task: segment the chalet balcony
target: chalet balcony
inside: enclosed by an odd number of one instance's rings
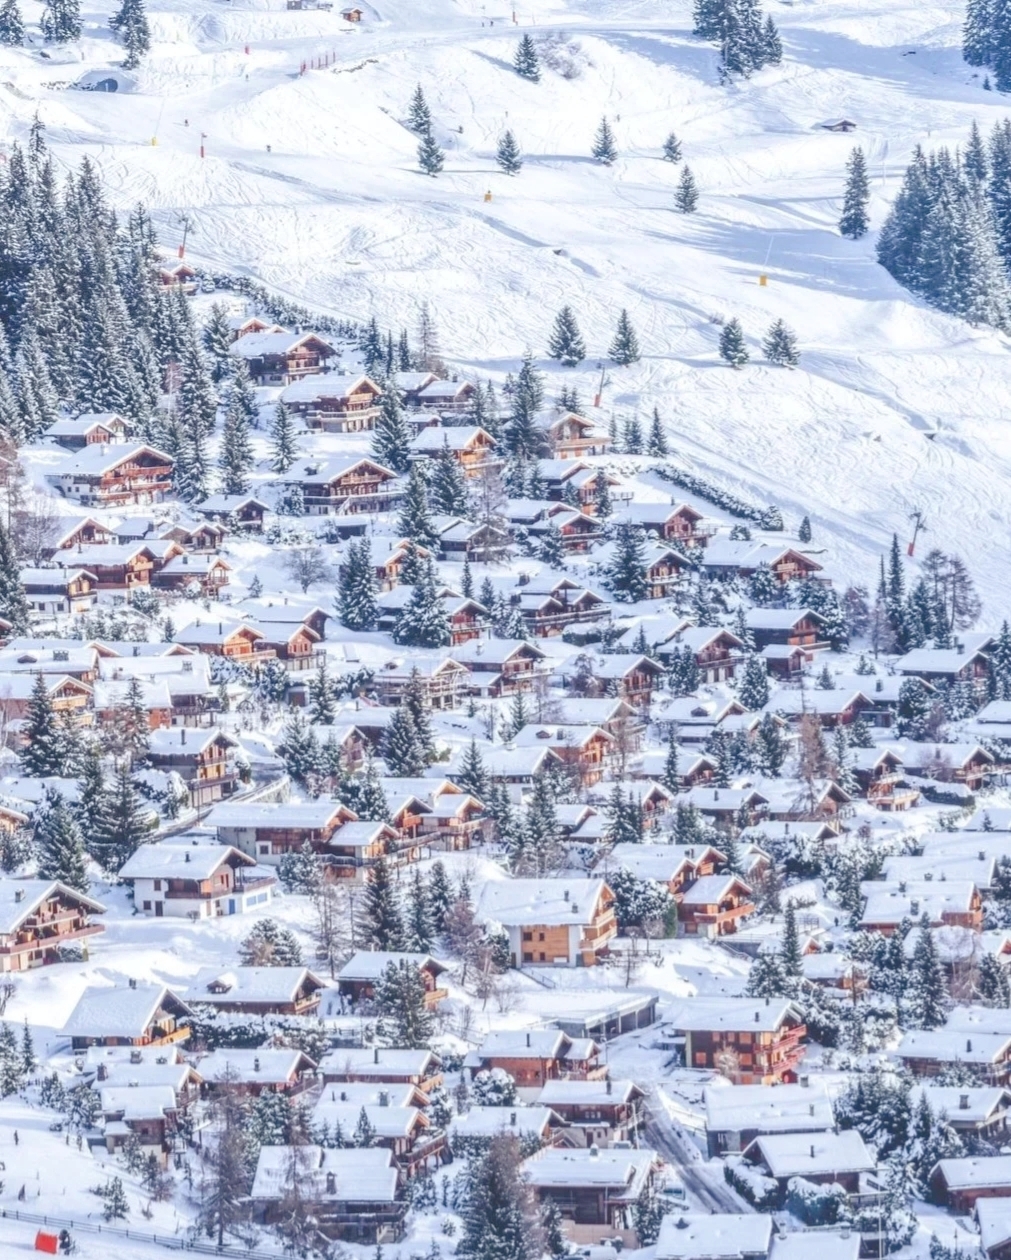
[[[415,1176],[419,1170],[423,1170],[429,1160],[441,1160],[446,1147],[445,1134],[441,1131],[436,1134],[419,1138],[409,1150],[394,1157],[393,1163],[408,1176]]]
[[[296,673],[319,669],[326,656],[324,650],[315,650],[309,653],[303,653],[296,655],[290,655],[281,657],[282,664],[289,673]]]
[[[105,930],[102,924],[92,924],[62,932],[58,930],[47,931],[37,934],[26,933],[18,935],[16,939],[0,944],[0,956],[12,956],[34,952],[41,948],[47,948],[63,943],[85,938],[99,934]]]

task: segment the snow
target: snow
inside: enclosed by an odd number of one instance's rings
[[[751,1149],[757,1153],[773,1178],[824,1176],[840,1173],[869,1172],[876,1168],[876,1160],[855,1130],[845,1130],[838,1133],[780,1133],[756,1137]]]
[[[656,1245],[657,1260],[697,1260],[698,1256],[710,1260],[743,1260],[747,1257],[768,1255],[772,1233],[772,1217],[768,1216],[722,1214],[714,1216],[688,1216],[675,1213],[664,1217]]]

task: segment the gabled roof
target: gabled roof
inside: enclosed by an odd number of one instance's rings
[[[217,740],[223,741],[228,747],[237,748],[240,744],[234,737],[217,727],[197,728],[176,727],[162,728],[150,732],[148,743],[151,756],[170,756],[174,754],[196,755],[202,752]]]
[[[45,902],[56,895],[63,901],[82,906],[90,913],[98,914],[105,913],[106,908],[103,904],[57,880],[33,879],[19,879],[11,877],[0,878],[0,935],[11,935]]]
[[[747,1151],[758,1154],[773,1177],[780,1178],[838,1173],[871,1172],[875,1169],[875,1159],[856,1130],[851,1129],[838,1132],[776,1134],[756,1137]]]
[[[120,877],[128,881],[140,878],[180,878],[197,881],[210,880],[222,866],[256,866],[255,859],[230,846],[224,846],[214,843],[204,844],[179,841],[165,841],[158,843],[142,844],[127,860],[119,872]]]
[[[436,960],[432,955],[424,953],[377,951],[368,951],[358,950],[338,972],[338,980],[367,982],[378,980],[390,964],[399,966],[403,963],[414,967],[427,969],[438,975],[446,971],[447,965]]]
[[[446,445],[450,451],[462,451],[467,449],[480,439],[486,439],[487,445],[495,446],[495,439],[482,426],[453,426],[446,428],[430,426],[424,429],[411,440],[410,447],[413,452],[438,455]],[[422,398],[427,391],[422,391]]]
[[[343,375],[333,372],[310,375],[290,384],[282,391],[281,401],[287,404],[301,402],[311,402],[321,399],[344,399],[364,386],[378,395],[382,394],[382,388],[366,374],[352,375]],[[257,351],[256,353],[276,353],[279,351]]]
[[[802,1022],[802,1012],[792,1001],[782,998],[763,998],[729,997],[717,998],[696,997],[675,1001],[668,1015],[668,1025],[678,1032],[713,1031],[720,1030],[757,1032],[777,1032],[784,1023],[791,1021],[795,1024]]]
[[[745,1085],[722,1087],[717,1084],[707,1085],[704,1091],[707,1129],[711,1132],[752,1130],[760,1133],[826,1131],[834,1128],[835,1122],[831,1100],[824,1085],[816,1080],[811,1085],[785,1084],[772,1088],[761,1085]]]
[[[320,341],[332,354],[335,348],[319,334],[309,331],[301,333],[294,333],[283,331],[253,331],[245,334],[232,343],[228,350],[232,355],[249,359],[269,355],[277,355],[289,353],[310,340]]]
[[[250,1196],[255,1201],[274,1201],[284,1198],[290,1184],[292,1161],[297,1160],[299,1188],[306,1201],[313,1203],[374,1203],[393,1204],[397,1199],[401,1173],[393,1162],[392,1152],[386,1148],[358,1148],[324,1149],[317,1146],[262,1146],[260,1150]]]
[[[767,1257],[771,1243],[773,1221],[770,1214],[721,1214],[700,1216],[674,1212],[663,1217],[656,1245],[656,1260],[752,1260],[757,1256]]]
[[[78,476],[98,476],[113,470],[121,464],[145,454],[154,455],[159,463],[173,464],[172,457],[163,451],[146,443],[136,443],[120,444],[102,443],[92,445],[79,452],[73,460],[59,468],[56,475],[65,478],[72,478]]]
[[[234,1077],[236,1083],[274,1085],[294,1081],[300,1072],[313,1070],[316,1064],[300,1050],[291,1048],[269,1048],[249,1049],[232,1047],[214,1050],[199,1060],[198,1069],[204,1080],[213,1083],[223,1083]]]
[[[591,742],[599,738],[608,743],[613,743],[613,737],[607,732],[598,727],[589,725],[578,725],[560,726],[549,722],[549,724],[528,724],[514,736],[514,742],[518,748],[544,746],[551,748],[567,747],[572,748],[582,748]]]
[[[485,882],[476,903],[478,919],[495,921],[507,926],[538,924],[551,925],[582,925],[590,923],[607,886],[602,879],[513,879]]]
[[[327,485],[361,467],[366,466],[385,479],[395,479],[397,474],[369,457],[357,457],[336,458],[321,461],[317,459],[308,460],[294,466],[286,476],[286,481],[311,485]]]
[[[115,1037],[138,1038],[146,1032],[160,1008],[165,1007],[177,1015],[189,1016],[191,1012],[188,1006],[165,985],[137,982],[136,986],[90,987],[85,990],[63,1028],[64,1036],[107,1038]]]
[[[255,641],[264,639],[263,632],[246,621],[221,621],[201,622],[194,622],[178,631],[176,635],[177,641],[185,645],[206,645],[215,646],[224,644],[238,633]]]

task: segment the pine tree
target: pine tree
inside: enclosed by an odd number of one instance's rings
[[[310,711],[312,723],[319,725],[331,725],[335,720],[338,695],[337,687],[329,672],[328,656],[324,653],[315,678],[310,687],[311,704]]]
[[[782,319],[777,319],[770,327],[762,343],[763,351],[767,360],[772,363],[790,367],[796,366],[800,359],[796,336]]]
[[[868,208],[870,192],[865,158],[861,147],[857,146],[852,151],[846,167],[847,176],[842,214],[839,225],[840,234],[856,241],[867,233],[869,226]]]
[[[79,0],[45,0],[44,9],[40,24],[41,30],[46,42],[65,43],[80,39],[81,35],[81,24]]]
[[[378,615],[377,592],[377,582],[368,538],[364,536],[360,539],[350,539],[339,577],[338,609],[341,624],[347,628],[356,631],[367,631],[373,629]]]
[[[747,657],[738,690],[738,700],[749,712],[763,709],[769,701],[769,687],[767,666],[764,658],[756,654],[752,654]]]
[[[434,1019],[426,1004],[426,993],[421,971],[416,964],[404,959],[387,965],[376,987],[376,1004],[395,1046],[411,1049],[419,1049],[428,1047],[433,1031]],[[410,945],[415,952],[428,952],[429,946]],[[412,918],[418,906],[411,904],[410,913]]]
[[[993,39],[992,22],[993,0],[968,0],[963,31],[963,42],[962,47],[964,60],[970,65],[977,67],[991,65]]]
[[[234,395],[230,400],[225,413],[219,459],[222,478],[222,491],[228,495],[246,494],[249,488],[249,475],[254,463],[254,455],[249,433],[249,422],[240,398]]]
[[[0,10],[0,44],[17,47],[22,46],[24,41],[24,23],[16,0],[3,0]]]
[[[466,477],[462,466],[449,448],[448,437],[444,439],[443,448],[438,459],[434,461],[434,471],[431,479],[430,492],[432,504],[436,511],[451,516],[466,516],[469,496]]]
[[[410,447],[411,437],[403,410],[398,389],[392,381],[387,381],[380,403],[380,414],[375,423],[372,440],[372,454],[379,463],[394,472],[405,473],[410,465]]]
[[[124,762],[117,769],[101,803],[99,812],[89,836],[89,847],[94,858],[106,871],[115,874],[144,841],[151,829],[151,823],[140,805],[128,765]]]
[[[428,486],[421,460],[412,463],[409,470],[408,482],[402,503],[397,528],[401,537],[410,540],[417,546],[432,550],[437,548],[439,536],[431,520]]]
[[[665,159],[676,164],[682,159],[682,147],[674,132],[670,132],[663,144],[663,154]]]
[[[730,366],[736,369],[741,367],[750,360],[740,323],[735,317],[726,323],[721,332],[719,343],[719,354]]]
[[[434,946],[435,930],[427,886],[422,876],[419,866],[415,865],[412,872],[406,903],[405,922],[405,945],[408,950],[419,953],[429,953]],[[398,1040],[398,1044],[406,1044]]]
[[[699,191],[695,178],[689,166],[684,165],[674,197],[674,204],[677,211],[684,214],[694,213],[698,209]]]
[[[938,1028],[946,1022],[947,1014],[945,1002],[947,987],[943,969],[937,955],[928,917],[925,913],[921,920],[911,963],[909,981],[905,991],[909,1012],[909,1022],[912,1027],[924,1029]]]
[[[126,1218],[129,1213],[129,1207],[121,1178],[117,1176],[111,1179],[102,1190],[101,1194],[104,1201],[102,1212],[103,1218],[107,1223]]]
[[[536,369],[529,350],[524,356],[515,384],[511,413],[505,426],[503,435],[505,450],[517,461],[528,462],[538,457],[544,444],[544,435],[537,423],[537,415],[544,401],[543,377]]]
[[[110,29],[118,35],[127,53],[124,69],[133,69],[139,65],[143,57],[150,49],[151,40],[149,27],[144,7],[143,0],[123,0],[120,8],[110,22]]]
[[[645,599],[648,592],[646,576],[646,549],[643,531],[633,524],[623,523],[618,526],[614,556],[608,571],[608,584],[618,601],[633,603]]]
[[[424,747],[409,710],[402,706],[396,712],[387,727],[381,745],[381,753],[391,775],[395,777],[417,777],[423,774],[428,764]]]
[[[428,894],[434,930],[438,936],[444,931],[447,917],[454,901],[454,897],[447,872],[441,860],[435,860],[430,871],[428,883]]]
[[[231,355],[230,350],[233,341],[228,314],[228,309],[223,303],[215,302],[211,307],[209,318],[201,333],[201,343],[211,362],[211,376],[215,384],[221,384],[240,365],[246,368],[246,360]],[[248,367],[245,374],[248,381]]]
[[[30,1027],[26,1016],[24,1020],[21,1045],[21,1070],[24,1075],[30,1077],[35,1073],[39,1066],[35,1051]]]
[[[1011,989],[1004,969],[991,953],[984,952],[979,965],[976,987],[976,996],[985,1006],[1005,1008],[1011,1005]]]
[[[4,525],[0,522],[0,616],[11,623],[10,635],[17,636],[27,633],[29,626],[29,608],[21,580],[20,569],[11,537]]]
[[[469,554],[465,556],[464,563],[462,567],[460,589],[463,596],[468,599],[474,598],[473,579],[469,561]]]
[[[768,15],[762,28],[761,57],[762,64],[769,65],[777,65],[781,63],[783,54],[782,42],[772,16]]]
[[[779,957],[784,974],[789,977],[799,977],[802,973],[802,956],[794,901],[788,900],[784,912],[784,926]]]
[[[511,130],[506,130],[500,140],[496,150],[496,160],[501,169],[509,176],[518,174],[522,168],[523,162],[519,147]]]
[[[628,366],[640,360],[640,352],[637,336],[629,318],[627,310],[623,309],[620,313],[614,338],[608,352],[610,358],[617,364],[623,366]]]
[[[483,802],[489,793],[490,781],[482,756],[474,739],[472,739],[458,771],[455,776],[455,781],[461,789]]]
[[[756,752],[758,765],[762,773],[772,778],[778,778],[786,758],[788,749],[781,732],[779,724],[773,714],[767,712],[763,717],[759,726],[756,739]]]
[[[625,453],[635,455],[642,454],[643,448],[643,440],[641,426],[637,417],[633,416],[626,419],[623,428],[623,443]]]
[[[297,783],[304,785],[310,782],[321,770],[321,752],[316,735],[308,723],[304,709],[295,707],[283,730],[282,737],[283,762],[288,775]]]
[[[88,893],[89,885],[86,869],[86,855],[81,830],[73,810],[58,791],[47,789],[43,809],[35,813],[33,828],[39,878],[57,880],[82,893]]]
[[[669,454],[669,449],[666,434],[659,413],[658,408],[654,407],[647,444],[647,455],[660,458],[665,457]]]
[[[274,920],[267,918],[258,921],[239,945],[239,960],[242,966],[271,967],[299,967],[303,965],[302,952],[297,939],[290,930],[281,926]]]
[[[410,715],[413,721],[418,741],[427,760],[435,760],[436,752],[430,714],[420,673],[417,667],[413,667],[402,695],[402,705]]]
[[[596,133],[591,152],[595,160],[604,165],[611,166],[617,159],[618,153],[613,133],[607,119],[603,117]]]
[[[283,474],[290,470],[298,457],[298,447],[294,423],[287,407],[282,402],[278,402],[270,432],[271,444],[271,470]]]
[[[564,567],[566,555],[564,539],[560,529],[553,518],[549,523],[546,531],[541,535],[537,553],[540,560],[551,568],[560,568]]]
[[[548,352],[551,357],[570,367],[575,366],[586,358],[586,348],[571,307],[565,305],[557,314],[548,346]]]
[[[613,510],[608,477],[606,471],[600,471],[595,480],[595,506],[596,514],[601,520],[605,520],[611,516]]]
[[[396,951],[402,949],[403,927],[396,896],[388,865],[384,857],[379,857],[372,869],[372,879],[366,884],[363,917],[363,928],[367,944],[374,949],[386,951]]]
[[[418,84],[413,95],[409,112],[409,124],[412,130],[421,135],[427,134],[432,128],[432,118],[420,84]]]
[[[514,59],[514,67],[518,75],[533,82],[538,82],[540,78],[539,60],[533,40],[530,35],[525,33],[521,38]]]
[[[463,1229],[456,1251],[461,1260],[528,1260],[542,1252],[537,1237],[537,1213],[530,1188],[520,1173],[521,1152],[518,1139],[503,1132],[493,1138],[486,1153],[474,1164],[469,1181],[469,1192],[462,1207]]]
[[[64,736],[53,708],[45,675],[38,673],[34,682],[22,733],[26,742],[19,755],[23,771],[31,777],[59,776],[65,768],[65,756],[66,748]]]
[[[401,646],[416,647],[441,647],[449,645],[451,638],[449,616],[437,590],[435,570],[432,561],[428,560],[412,590],[411,596],[397,619],[393,634],[394,641]]]
[[[435,140],[430,130],[423,135],[418,147],[418,162],[423,173],[435,178],[444,168],[444,153]]]
[[[529,723],[531,719],[527,706],[525,697],[522,691],[517,690],[513,695],[508,716],[502,730],[502,737],[505,742],[509,742]]]
[[[812,531],[809,517],[806,514],[802,519],[798,531],[798,540],[802,543],[806,544],[810,542],[812,537]]]

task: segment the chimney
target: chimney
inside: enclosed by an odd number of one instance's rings
[[[569,900],[570,894],[570,890],[567,888],[563,890],[563,897],[566,902],[570,901]]]
[[[100,1062],[97,1072],[97,1079],[100,1081],[104,1081],[108,1078],[108,1073],[106,1064]]]
[[[531,1036],[530,1032],[526,1032],[526,1046],[527,1048],[531,1047]]]
[[[595,1159],[599,1157],[599,1150],[598,1145],[594,1144],[589,1147],[589,1156],[591,1159]]]
[[[187,732],[185,727],[181,727],[181,744],[184,745],[186,744],[186,736]]]
[[[374,1050],[374,1064],[379,1064],[379,1050],[377,1046]]]
[[[969,1110],[969,1094],[961,1093],[959,1099],[959,1110]]]
[[[340,1101],[345,1102],[347,1101],[347,1096],[346,1091],[342,1090],[340,1096]]]
[[[759,1011],[756,1010],[755,1015],[755,1021],[756,1023],[760,1022],[760,1015]]]
[[[509,1122],[511,1126],[515,1127],[517,1123],[517,1114],[515,1110],[510,1113],[510,1120]]]
[[[15,903],[21,903],[24,899],[25,892],[23,888],[18,888],[20,889],[15,890]]]
[[[920,904],[918,899],[912,899],[910,903],[910,911],[913,916],[917,916],[919,913],[919,908]]]
[[[815,1159],[815,1147],[812,1143],[810,1146],[810,1158]]]
[[[327,1172],[326,1177],[326,1193],[331,1196],[336,1195],[336,1180],[334,1172]]]
[[[258,1073],[261,1069],[260,1058],[258,1056],[254,1058],[253,1065],[253,1070]]]
[[[137,988],[137,982],[135,978],[129,978],[129,986],[132,990]]]
[[[141,1049],[132,1049],[130,1055],[130,1064],[140,1064],[143,1058]]]
[[[972,1043],[971,1039],[968,1039],[966,1045],[966,1052],[972,1052]]]
[[[186,852],[185,855],[184,859],[186,863],[190,863],[190,856],[189,852]]]
[[[572,911],[575,915],[579,913],[579,907],[574,901],[572,904]]]
[[[612,1087],[613,1083],[609,1077],[606,1081],[606,1094],[610,1096],[613,1092]]]
[[[809,1075],[801,1075],[799,1078],[799,1083],[802,1088],[809,1088]]]
[[[379,1107],[389,1107],[390,1104],[388,1091],[379,1091]]]

